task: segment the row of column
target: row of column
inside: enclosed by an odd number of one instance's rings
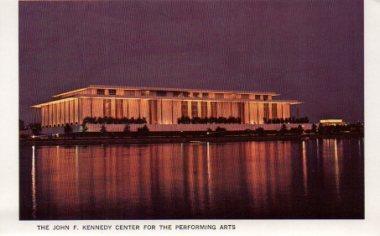
[[[66,100],[59,102],[51,103],[41,107],[41,122],[44,127],[48,126],[52,126],[63,125],[67,123],[71,124],[80,123],[79,110],[80,105],[78,99],[72,99],[70,100]]]
[[[178,119],[182,116],[195,117],[241,117],[242,123],[253,124],[262,124],[265,118],[269,119],[278,118],[290,118],[290,103],[268,103],[246,102],[225,102],[203,101],[189,101],[169,100],[159,99],[155,100],[139,99],[120,99],[98,98],[75,98],[73,99],[46,105],[41,108],[42,122],[42,126],[52,126],[77,123],[81,123],[85,117],[108,117],[121,118],[125,117],[132,118],[145,117],[150,124],[176,124]]]

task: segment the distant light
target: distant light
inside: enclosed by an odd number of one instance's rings
[[[324,119],[319,121],[321,122],[319,123],[343,123],[343,120],[341,119]]]
[[[343,125],[345,124],[343,120],[341,119],[323,119],[318,122],[322,125],[330,126]]]

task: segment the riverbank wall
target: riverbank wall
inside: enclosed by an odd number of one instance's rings
[[[74,134],[56,137],[42,138],[30,138],[20,139],[20,145],[30,145],[43,146],[60,145],[67,146],[74,145],[125,144],[143,144],[166,143],[181,143],[192,142],[196,143],[203,142],[221,143],[226,142],[262,141],[301,141],[311,139],[340,139],[363,138],[363,135],[359,134],[348,134],[326,135],[322,135],[313,133],[295,134],[262,134],[260,135],[235,131],[236,132],[215,132],[211,133],[203,132],[191,132],[177,133],[159,132],[146,134],[130,133],[132,134],[114,133],[103,134],[95,133]]]
[[[209,124],[128,124],[130,132],[136,132],[140,128],[146,125],[150,132],[178,132],[201,131],[206,131],[210,130],[214,131],[218,128],[224,129],[228,131],[236,131],[255,130],[261,128],[267,131],[278,131],[282,129],[283,124],[218,124],[213,123]],[[86,124],[87,129],[86,132],[101,132],[103,125],[107,132],[124,132],[126,128],[127,124]],[[50,135],[53,134],[64,134],[64,127],[48,127],[42,129],[42,134]],[[305,123],[303,124],[285,124],[286,128],[289,130],[293,128],[297,128],[300,126],[306,131],[311,130],[313,124],[309,123]],[[72,125],[72,132],[76,133],[78,132],[82,132],[83,130],[82,126],[78,125]]]

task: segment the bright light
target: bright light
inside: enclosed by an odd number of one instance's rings
[[[343,120],[341,119],[324,119],[320,120],[320,123],[343,123]]]

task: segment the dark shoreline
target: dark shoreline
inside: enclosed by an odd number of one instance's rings
[[[31,139],[33,138],[20,139],[20,146],[54,146],[59,145],[63,146],[80,145],[116,144],[144,144],[167,143],[205,142],[219,143],[228,142],[257,141],[300,141],[310,139],[340,139],[363,138],[363,135],[357,134],[347,134],[325,135],[312,134],[294,135],[265,135],[261,136],[253,135],[246,135],[242,134],[238,135],[231,135],[225,134],[227,135],[158,135],[112,136],[75,136],[44,139]]]

